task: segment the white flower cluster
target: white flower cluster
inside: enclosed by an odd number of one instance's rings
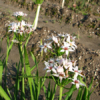
[[[44,49],[44,52],[47,52],[47,48],[50,49],[52,48],[52,43],[54,43],[55,47],[55,49],[59,47],[60,49],[61,47],[61,51],[59,52],[65,52],[65,53],[67,56],[70,51],[74,51],[76,47],[77,48],[76,44],[75,46],[75,37],[70,36],[70,34],[58,34],[58,36],[54,37],[56,36],[52,36],[51,41],[50,43],[44,43],[44,45],[40,45],[41,50]],[[50,40],[50,39],[49,38],[49,40]]]
[[[16,17],[18,21],[19,22],[13,22],[8,25],[8,32],[14,32],[16,35],[16,39],[11,41],[15,42],[13,43],[18,43],[24,41],[28,36],[28,34],[32,32],[33,30],[34,32],[34,28],[33,25],[26,23],[23,19],[22,21],[23,18],[21,17],[26,16],[28,15],[24,13],[19,11],[20,12],[14,12],[14,14],[12,15],[16,16]]]
[[[10,31],[18,33],[21,35],[25,33],[27,33],[27,34],[33,31],[34,31],[34,27],[32,27],[32,25],[24,23],[26,22],[22,20],[22,21],[17,23],[15,22],[10,23],[9,26],[10,26],[9,29],[9,33]]]
[[[14,12],[14,14],[13,15],[17,17],[18,16],[27,16],[27,14],[20,11],[18,12]]]
[[[77,89],[79,88],[79,84],[80,85],[84,86],[85,85],[81,83],[78,79],[78,75],[79,75],[83,77],[84,77],[82,70],[78,70],[78,66],[76,66],[76,61],[72,61],[66,58],[67,59],[62,58],[58,58],[54,59],[55,58],[50,58],[50,60],[46,61],[48,62],[44,61],[45,67],[46,65],[45,69],[47,72],[51,72],[52,75],[59,78],[61,83],[62,81],[62,80],[67,78],[71,80],[72,80],[72,84],[75,84]],[[74,74],[72,78],[70,75],[70,72]]]

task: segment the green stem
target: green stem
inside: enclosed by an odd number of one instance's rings
[[[71,52],[68,52],[67,59],[69,59],[69,53]]]
[[[55,87],[54,92],[52,98],[52,100],[54,100],[55,92],[56,92],[57,84],[55,84]]]
[[[52,52],[48,49],[47,49],[50,53],[56,56],[57,56],[57,54]]]
[[[35,18],[34,23],[33,22],[34,29],[36,29],[38,21],[39,14],[40,10],[41,4],[38,4],[38,6]]]
[[[6,59],[4,67],[5,65],[5,81],[4,88],[6,92],[7,90],[6,85],[7,81],[6,83],[7,79],[7,70],[8,58],[13,45],[13,43],[12,41],[9,47],[9,38],[7,36],[7,48]],[[13,41],[15,39],[15,35],[14,34]]]
[[[63,0],[62,3],[62,7],[63,9],[64,5],[65,0]]]
[[[22,47],[22,42],[19,43],[19,48],[20,58],[22,71],[22,76],[24,76],[24,64],[23,60]],[[25,100],[25,95],[24,97],[25,92],[24,85],[24,77],[22,77],[22,87],[21,100],[23,97],[23,100]]]
[[[5,91],[7,91],[6,85],[7,81],[7,67],[8,57],[8,53],[6,57],[5,68]]]
[[[60,86],[59,96],[60,94],[59,99],[60,100],[62,100],[62,94],[63,88],[64,87]]]

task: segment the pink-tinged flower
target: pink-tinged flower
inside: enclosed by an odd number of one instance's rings
[[[18,32],[21,36],[25,31],[24,30],[24,27],[23,26],[19,28]]]
[[[27,14],[20,11],[18,12],[14,12],[14,14],[13,15],[17,17],[18,16],[27,16]]]
[[[75,66],[77,61],[78,60],[71,60],[73,66]]]
[[[77,78],[79,74],[76,72],[75,73],[73,79],[76,80],[77,80]]]
[[[67,70],[72,72],[73,70],[71,69],[73,69],[72,65],[72,61],[71,63],[68,59],[64,59],[63,64],[64,68],[67,69]]]
[[[63,63],[64,58],[63,60],[63,58],[59,59],[61,58],[57,58],[56,60],[59,65],[62,65]]]
[[[48,62],[51,66],[54,65],[55,61],[54,58],[50,58],[50,60]]]
[[[22,20],[20,23],[20,26],[25,26],[26,25],[25,21]]]
[[[64,72],[64,68],[60,66],[58,66],[56,70],[57,70],[57,73],[63,73]]]
[[[64,72],[60,72],[60,73],[55,74],[51,74],[54,75],[52,76],[59,77],[61,83],[63,78],[66,79],[65,73]]]
[[[71,47],[74,51],[76,47],[77,48],[76,44],[75,46],[75,41],[73,41],[71,40],[72,36],[68,35],[66,36],[68,36],[67,41],[68,42],[70,47]]]
[[[45,61],[44,62],[45,66],[48,67],[49,65],[49,63]]]
[[[55,43],[59,46],[58,39],[57,38],[53,36],[52,39],[54,42]]]
[[[47,52],[47,48],[51,48],[49,49],[53,48],[50,46],[51,43],[46,44],[48,43],[44,43],[44,45],[40,45],[41,51],[44,49],[44,52]]]
[[[72,84],[75,84],[77,89],[78,89],[80,85],[85,86],[85,85],[78,80],[74,80],[74,78]]]
[[[32,32],[31,28],[29,28],[25,30],[25,33],[30,34],[28,33]]]
[[[32,28],[34,26],[28,23],[27,25],[26,23],[26,26]]]
[[[54,75],[52,76],[59,77],[61,83],[62,81],[62,79],[65,78],[66,78],[66,77],[63,67],[59,66],[56,68],[56,73],[51,75]]]
[[[43,69],[48,71],[46,72],[51,72],[52,70],[53,73],[57,73],[56,70],[56,66],[51,65],[47,62],[45,61],[44,63],[46,67]]]
[[[77,49],[77,47],[74,41],[70,42],[69,41],[70,46],[74,51],[76,47]]]
[[[70,41],[75,41],[76,36],[70,36]]]
[[[77,66],[74,68],[73,69],[74,74],[75,72],[74,76],[74,80],[76,80],[78,76],[79,75],[83,77],[84,77],[82,71],[83,70],[78,70],[78,66]]]
[[[13,22],[8,25],[10,26],[9,33],[11,31],[16,32],[18,28],[18,27],[17,23]]]
[[[51,59],[46,62],[45,60],[44,62],[45,66],[54,66],[55,64],[54,58],[49,58]]]
[[[52,71],[54,73],[56,73],[56,69],[52,66],[47,66],[49,67],[45,67],[45,70],[47,70],[47,72],[51,72]]]
[[[29,24],[26,24],[26,28],[27,27],[25,31],[27,34],[28,34],[33,31],[35,30],[33,26]]]
[[[13,43],[19,43],[19,41],[17,40],[12,40]]]
[[[27,25],[25,22],[25,21],[22,20],[21,22],[18,22],[18,27],[23,27]]]
[[[59,52],[65,52],[66,54],[67,56],[69,52],[70,51],[75,51],[69,47],[69,43],[65,42],[64,43],[64,44],[61,48],[63,49]]]

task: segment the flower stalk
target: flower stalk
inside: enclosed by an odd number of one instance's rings
[[[62,100],[62,94],[63,88],[64,87],[60,86],[59,96],[59,100]]]
[[[22,52],[22,42],[20,42],[19,45],[19,49],[20,59],[22,71],[22,76],[24,76],[24,65]],[[21,99],[25,100],[25,97],[22,95],[25,94],[24,79],[24,77],[22,77],[22,88]]]
[[[38,20],[40,10],[41,6],[41,4],[38,4],[36,15],[33,25],[35,30],[37,28]]]
[[[63,0],[62,3],[62,8],[64,8],[64,6],[65,0]]]

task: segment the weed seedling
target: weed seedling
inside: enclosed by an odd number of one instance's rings
[[[45,21],[45,23],[48,23],[48,21]]]
[[[89,35],[88,38],[92,38],[93,37]]]
[[[52,23],[55,23],[55,20],[52,20]]]

